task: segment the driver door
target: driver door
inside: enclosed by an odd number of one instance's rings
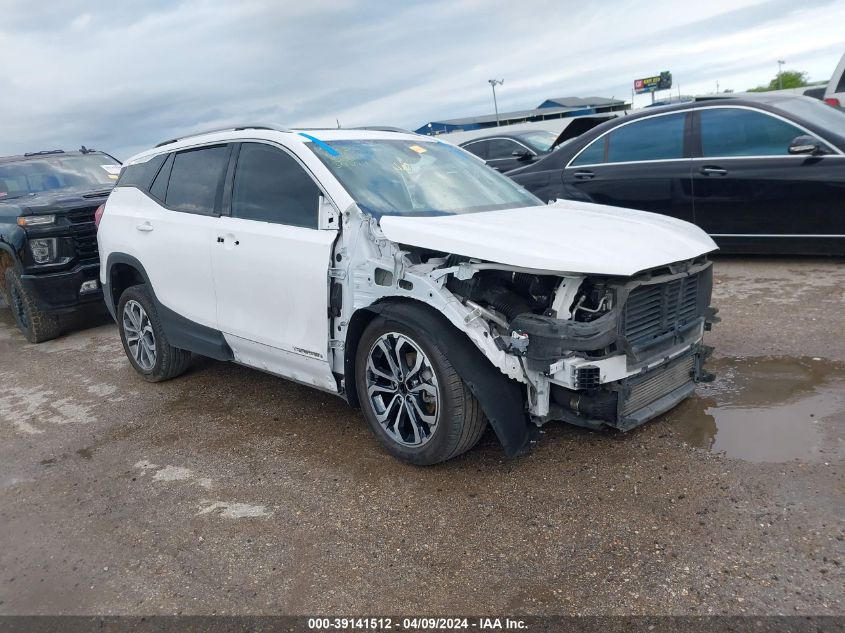
[[[329,363],[328,274],[336,230],[318,230],[320,189],[304,166],[291,154],[274,145],[244,142],[237,147],[233,171],[224,198],[228,200],[228,215],[221,216],[212,253],[219,329],[223,332],[238,362],[324,389],[338,391]]]
[[[805,250],[811,241],[823,235],[845,235],[845,159],[838,155],[807,156],[789,154],[788,149],[794,138],[808,133],[782,117],[746,107],[708,107],[696,112],[700,143],[700,156],[693,160],[694,213],[696,223],[713,236],[723,248],[757,250],[770,248]]]

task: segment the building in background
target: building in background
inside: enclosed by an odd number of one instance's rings
[[[507,126],[602,113],[606,113],[629,110],[630,105],[622,100],[599,97],[562,97],[544,100],[539,106],[533,109],[499,113],[498,118],[498,127]],[[497,118],[495,114],[432,121],[414,130],[420,134],[434,135],[458,132],[480,130],[497,127]]]

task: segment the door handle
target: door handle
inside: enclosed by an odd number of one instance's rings
[[[727,170],[719,167],[711,166],[704,166],[700,168],[700,173],[706,176],[724,176],[728,174]]]
[[[595,175],[593,171],[585,170],[580,171],[576,171],[573,175],[575,179],[584,180],[592,179]]]
[[[153,231],[154,227],[152,225],[149,221],[146,221],[141,224],[136,225],[136,229],[139,231],[144,232],[149,232]]]
[[[216,243],[225,243],[226,239],[224,236],[218,236],[216,241],[218,242]],[[233,245],[238,246],[240,242],[237,239],[233,240]]]

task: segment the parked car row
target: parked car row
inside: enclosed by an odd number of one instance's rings
[[[690,396],[697,380],[705,379],[703,333],[716,319],[710,306],[711,266],[705,256],[716,246],[700,229],[676,219],[576,202],[547,204],[462,150],[434,139],[383,130],[298,131],[247,126],[169,141],[123,164],[100,152],[49,152],[6,160],[1,169],[0,253],[7,298],[20,328],[32,343],[57,335],[59,313],[102,297],[118,324],[126,355],[137,372],[149,382],[174,378],[186,370],[192,353],[236,362],[335,393],[361,409],[380,442],[395,456],[416,464],[433,464],[471,449],[489,423],[509,456],[526,450],[542,424],[556,419],[591,428],[631,429]]]
[[[731,248],[781,248],[833,252],[842,247],[842,161],[845,150],[845,115],[806,98],[760,98],[685,103],[605,122],[575,138],[529,135],[494,138],[522,145],[533,163],[504,175],[485,166],[497,144],[467,143],[476,155],[436,139],[383,128],[352,130],[290,130],[265,126],[242,126],[167,141],[120,164],[103,152],[46,152],[5,159],[0,164],[0,262],[7,301],[28,341],[39,342],[58,335],[58,314],[101,298],[117,323],[126,355],[137,373],[152,383],[177,377],[187,369],[192,353],[240,363],[330,392],[361,408],[376,437],[391,454],[415,464],[435,464],[472,448],[489,423],[509,456],[526,450],[543,424],[555,420],[590,428],[631,429],[676,405],[706,379],[704,333],[717,319],[711,305],[713,236]]]
[[[763,95],[726,98],[712,98],[651,109],[602,123],[550,153],[505,173],[518,183],[545,201],[568,199],[650,211],[693,222],[710,234],[724,252],[774,254],[845,255],[845,112],[804,96]],[[472,140],[481,146],[488,138]]]

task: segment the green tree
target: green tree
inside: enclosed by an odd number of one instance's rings
[[[759,86],[748,90],[748,92],[763,92],[782,89],[796,88],[803,87],[808,85],[808,72],[800,71],[787,70],[782,72],[780,76],[776,76],[771,80],[767,86]]]

